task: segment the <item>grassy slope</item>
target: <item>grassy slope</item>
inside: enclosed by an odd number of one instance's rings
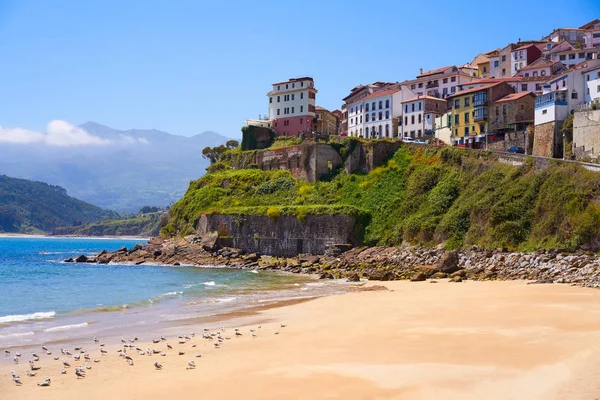
[[[229,170],[211,174],[191,183],[186,195],[172,207],[170,223],[161,232],[166,235],[191,233],[201,212],[240,213],[266,213],[274,217],[281,213],[295,214],[300,218],[308,213],[347,212],[370,214],[370,220],[363,219],[365,244],[395,245],[404,241],[433,245],[444,242],[450,248],[478,244],[489,248],[502,247],[525,250],[544,248],[600,248],[600,210],[598,203],[600,196],[600,175],[572,165],[555,166],[545,171],[535,172],[527,165],[516,167],[476,157],[476,153],[467,153],[458,149],[409,149],[403,146],[387,163],[368,174],[337,175],[330,181],[311,184],[294,179],[287,171]]]

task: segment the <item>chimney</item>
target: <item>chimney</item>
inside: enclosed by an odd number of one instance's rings
[[[420,75],[424,74],[423,73],[423,68],[420,68]]]

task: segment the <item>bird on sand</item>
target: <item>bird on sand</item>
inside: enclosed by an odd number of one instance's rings
[[[40,383],[38,383],[38,386],[46,387],[50,386],[51,381],[49,377],[47,377],[44,382]]]
[[[85,371],[79,368],[76,368],[75,373],[77,377],[77,379],[81,378],[85,378]]]
[[[61,374],[65,374],[68,372],[63,368],[61,368],[60,372]]]
[[[19,377],[17,376],[18,377],[13,377],[13,381],[14,381],[16,385],[22,385],[22,383]]]
[[[157,370],[161,370],[162,369],[162,365],[160,363],[156,362],[155,361],[154,366]]]

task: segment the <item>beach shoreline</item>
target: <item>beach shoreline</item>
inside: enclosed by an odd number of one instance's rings
[[[600,323],[596,317],[600,312],[600,292],[592,289],[562,285],[528,285],[528,281],[500,281],[451,283],[445,279],[434,283],[399,281],[378,283],[390,290],[354,292],[260,310],[251,315],[239,316],[202,325],[173,327],[166,338],[175,350],[167,350],[163,341],[153,345],[154,333],[141,331],[136,345],[143,349],[156,347],[168,355],[141,356],[132,348],[128,352],[135,361],[131,367],[117,353],[117,345],[108,345],[108,354],[101,356],[91,337],[84,346],[92,358],[99,358],[84,379],[76,379],[72,366],[64,376],[59,373],[61,362],[43,358],[39,364],[42,368],[36,377],[25,376],[26,358],[18,365],[3,365],[5,372],[0,378],[0,391],[9,398],[70,399],[85,397],[91,399],[122,398],[156,399],[188,397],[190,393],[202,393],[203,397],[223,399],[243,398],[256,399],[304,398],[385,399],[551,399],[593,398],[600,388],[594,376],[600,372]],[[224,326],[223,336],[231,336],[217,349],[211,340],[202,339],[203,326],[215,334]],[[18,387],[10,380],[9,367],[20,374],[24,385]],[[194,328],[196,335],[180,345],[176,335],[189,335]],[[36,386],[48,375],[53,384],[46,388]],[[185,369],[189,360],[195,360],[196,369]],[[159,372],[152,364],[157,361],[164,366]],[[235,337],[234,328],[239,328],[243,336]],[[227,384],[234,378],[235,385]]]
[[[33,234],[7,233],[0,233],[0,238],[21,238],[44,239],[58,238],[79,239],[87,239],[100,240],[104,239],[123,240],[138,240],[146,242],[151,239],[149,238],[151,237],[132,236],[89,236],[69,235]]]

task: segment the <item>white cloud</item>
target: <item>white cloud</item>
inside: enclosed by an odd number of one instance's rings
[[[58,146],[62,147],[73,146],[102,145],[110,144],[111,141],[93,135],[80,128],[65,121],[55,120],[49,123],[45,133],[36,132],[20,128],[0,128],[0,143],[27,144],[39,143],[51,146]]]

